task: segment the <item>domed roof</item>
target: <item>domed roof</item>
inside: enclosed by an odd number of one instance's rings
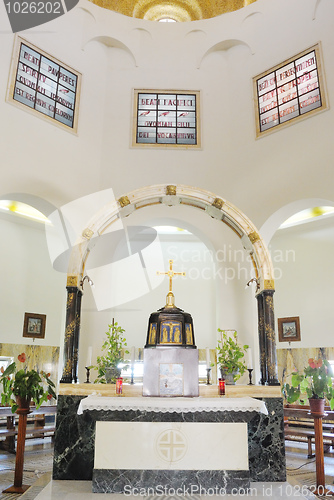
[[[129,0],[125,1],[115,0],[89,0],[93,3],[102,7],[122,14],[131,17],[153,21],[168,20],[182,22],[212,18],[228,12],[236,11],[256,1],[257,0],[161,0]]]

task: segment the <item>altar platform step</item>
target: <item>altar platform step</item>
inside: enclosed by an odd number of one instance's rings
[[[175,500],[179,499],[204,500],[208,499],[219,500],[232,498],[236,500],[254,499],[261,500],[280,500],[290,498],[302,500],[305,499],[311,500],[316,498],[311,492],[305,495],[301,493],[300,488],[294,488],[290,483],[251,483],[249,492],[240,491],[240,494],[229,494],[224,496],[208,494],[186,496],[158,495],[160,496],[150,495],[141,498],[148,500],[164,500],[171,499]],[[35,499],[36,500],[95,500],[100,497],[104,500],[123,500],[126,498],[133,498],[138,500],[138,496],[119,494],[108,494],[110,493],[100,494],[92,493],[92,483],[89,481],[51,481]]]

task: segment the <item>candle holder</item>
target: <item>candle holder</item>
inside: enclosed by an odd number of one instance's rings
[[[86,371],[86,379],[85,383],[90,383],[90,369],[89,367],[85,367]]]
[[[218,387],[219,391],[218,390],[219,396],[221,396],[225,395],[225,379],[223,378],[219,378],[219,383]]]
[[[122,389],[123,379],[124,378],[120,377],[116,379],[116,394],[118,395],[122,395]]]
[[[251,368],[246,369],[248,370],[249,374],[249,381],[248,385],[253,385],[252,380],[252,375],[253,369]]]
[[[211,368],[207,368],[206,370],[207,372],[207,380],[206,385],[211,385],[210,378],[210,376]]]

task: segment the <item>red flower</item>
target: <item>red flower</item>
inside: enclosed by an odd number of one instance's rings
[[[51,373],[47,373],[46,376],[48,379],[51,375]]]
[[[21,353],[23,354],[18,355],[18,360],[23,363],[26,361],[26,357],[25,353]]]
[[[50,394],[48,394],[47,397],[48,400],[51,400],[52,399],[52,395]]]
[[[320,359],[316,361],[315,360],[316,368],[320,368],[322,366],[323,362],[323,361],[324,360]]]
[[[316,365],[313,358],[310,358],[308,361],[310,367],[314,369],[315,367],[316,369]]]

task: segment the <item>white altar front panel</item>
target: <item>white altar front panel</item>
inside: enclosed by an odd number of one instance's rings
[[[248,470],[248,448],[247,423],[169,422],[132,422],[96,421],[95,454],[94,469],[159,470]]]

